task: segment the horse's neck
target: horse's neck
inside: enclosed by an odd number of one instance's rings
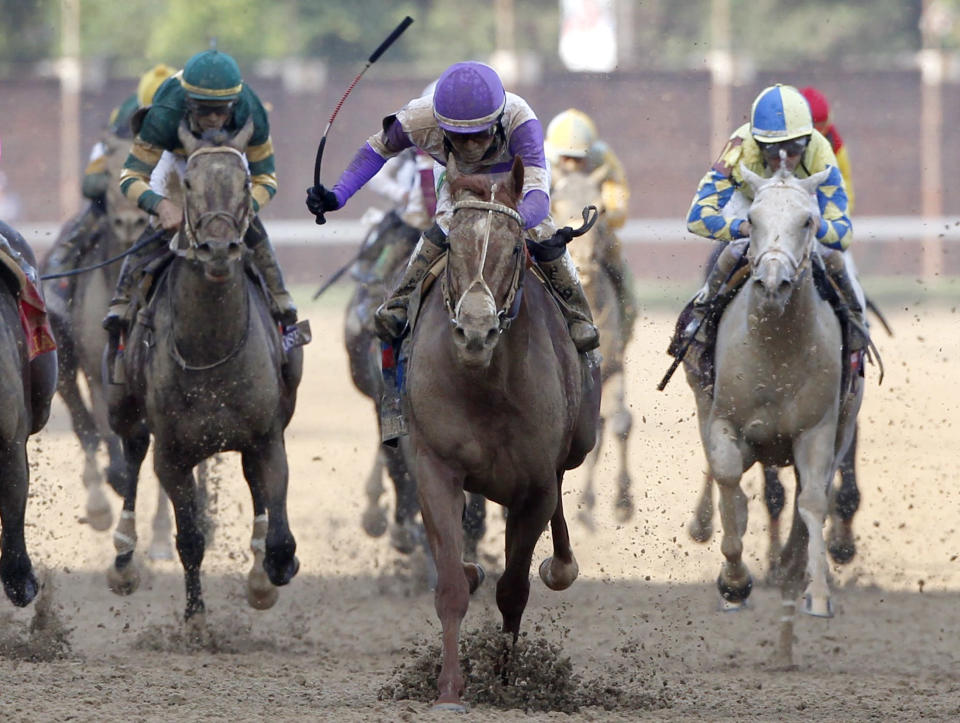
[[[203,340],[203,347],[212,353],[233,347],[246,331],[249,321],[248,299],[245,274],[241,271],[230,280],[222,283],[215,283],[207,280],[201,267],[197,264],[181,259],[175,259],[168,278],[169,291],[176,341],[184,344],[197,339]]]

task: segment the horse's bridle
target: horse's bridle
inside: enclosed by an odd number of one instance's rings
[[[182,232],[187,242],[188,248],[187,254],[196,249],[199,244],[197,238],[197,229],[205,222],[213,219],[222,217],[227,219],[236,231],[238,239],[243,237],[249,224],[249,214],[244,218],[239,218],[234,214],[225,210],[207,211],[202,213],[195,219],[191,218],[189,206],[185,203],[184,212],[184,221],[182,227]],[[193,151],[187,159],[187,166],[196,157],[203,154],[218,153],[231,153],[239,157],[243,162],[244,154],[231,146],[203,146]]]
[[[751,276],[756,278],[761,263],[767,256],[780,258],[790,270],[791,280],[795,281],[801,278],[810,268],[811,257],[815,243],[813,237],[815,229],[811,228],[808,234],[808,242],[800,260],[787,250],[779,246],[763,250],[751,261]],[[784,184],[780,186],[765,186],[757,191],[755,198],[769,188],[780,187],[799,192],[807,197],[807,192],[803,189]]]
[[[469,199],[457,202],[453,207],[453,213],[463,209],[487,210],[487,224],[482,246],[478,270],[473,279],[454,304],[450,298],[448,277],[450,268],[448,263],[447,272],[443,278],[443,299],[452,324],[456,324],[462,304],[467,295],[475,286],[479,286],[496,304],[496,298],[483,277],[483,273],[492,229],[493,214],[498,213],[509,217],[518,223],[521,233],[524,227],[524,219],[515,209],[493,200],[497,187],[496,183],[491,190],[491,201]],[[523,251],[523,235],[519,232],[514,250],[515,261],[509,290],[503,306],[498,308],[499,332],[506,331],[516,314],[515,303],[521,288],[521,276],[525,258]]]

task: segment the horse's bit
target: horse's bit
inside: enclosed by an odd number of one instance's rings
[[[493,214],[498,213],[508,216],[517,222],[522,231],[524,224],[524,219],[516,210],[493,200],[497,189],[497,184],[491,188],[491,201],[469,200],[458,201],[453,207],[453,212],[463,209],[487,210],[487,224],[482,247],[479,265],[476,275],[461,295],[454,306],[445,287],[444,301],[452,323],[456,323],[463,302],[469,292],[477,285],[495,302],[495,296],[483,277],[483,271],[487,254],[492,226]],[[509,313],[512,308],[519,289],[519,281],[525,256],[519,252],[523,240],[522,236],[518,239],[515,249],[516,258],[509,292],[502,309],[498,309],[499,330],[502,334],[509,326],[513,318]]]

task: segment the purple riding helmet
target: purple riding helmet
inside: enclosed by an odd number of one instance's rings
[[[469,61],[454,64],[445,70],[437,81],[433,98],[433,112],[440,128],[448,132],[463,134],[477,133],[489,129],[497,122],[504,110],[506,97],[501,79],[493,68],[483,63]]]

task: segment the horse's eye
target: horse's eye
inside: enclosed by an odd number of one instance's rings
[[[191,184],[189,180],[187,179],[183,179],[184,186],[187,190],[191,190]]]
[[[806,220],[805,224],[805,228],[810,228],[813,224],[813,217],[811,216]]]

